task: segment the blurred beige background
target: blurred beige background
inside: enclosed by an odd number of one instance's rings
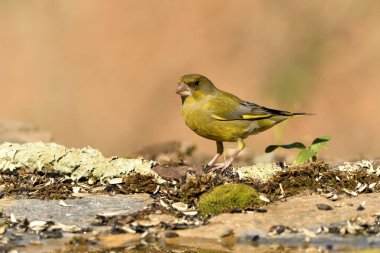
[[[260,153],[270,144],[300,141],[310,142],[315,137],[327,134],[334,136],[329,148],[324,152],[325,156],[342,158],[375,157],[380,154],[379,114],[380,68],[380,2],[371,0],[253,1],[232,0],[228,1],[172,1],[142,0],[138,1],[74,0],[0,0],[0,81],[1,95],[0,120],[19,120],[32,123],[52,132],[56,142],[69,146],[94,146],[109,155],[124,154],[140,149],[147,145],[176,139],[196,143],[201,151],[213,154],[215,144],[192,133],[184,124],[180,115],[180,98],[175,94],[176,82],[181,75],[188,73],[200,73],[209,77],[219,88],[232,92],[244,99],[278,109],[312,112],[318,116],[293,119],[279,127],[248,139],[247,146],[251,152]]]

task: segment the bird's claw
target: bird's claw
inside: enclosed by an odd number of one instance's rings
[[[204,169],[207,173],[212,172],[214,172],[219,171],[217,172],[222,174],[226,171],[225,170],[231,167],[231,163],[225,162],[226,163],[221,163],[213,165],[211,165],[207,164],[204,168]]]

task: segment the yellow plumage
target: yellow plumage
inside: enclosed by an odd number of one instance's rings
[[[217,89],[210,80],[203,76],[198,74],[192,74],[181,77],[177,89],[177,93],[182,97],[182,115],[187,126],[200,136],[216,141],[218,151],[216,156],[212,159],[208,165],[212,166],[223,151],[223,142],[233,142],[237,141],[239,146],[234,155],[224,163],[216,167],[225,169],[229,167],[235,157],[244,147],[243,139],[247,138],[250,135],[259,133],[266,130],[290,117],[300,115],[305,115],[305,113],[292,113],[268,108],[252,103],[244,101],[237,97],[229,93]]]

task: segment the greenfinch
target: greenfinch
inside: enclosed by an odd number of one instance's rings
[[[250,102],[245,101],[230,93],[217,89],[213,83],[203,75],[197,74],[189,74],[181,77],[178,82],[176,93],[181,96],[182,104],[182,115],[186,125],[197,134],[205,138],[216,141],[217,150],[216,154],[207,165],[216,169],[222,169],[222,172],[231,165],[236,156],[243,150],[245,146],[244,139],[251,135],[257,134],[268,129],[277,124],[291,117],[303,115],[307,115],[307,113],[295,113],[267,108]],[[220,164],[216,164],[217,159],[223,154],[223,142],[237,142],[237,148],[229,159]]]

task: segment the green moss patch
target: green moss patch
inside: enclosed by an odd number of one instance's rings
[[[243,184],[228,184],[222,185],[216,187],[209,192],[203,194],[200,198],[198,208],[201,215],[205,217],[206,216],[214,215],[233,210],[243,210],[248,208],[257,206],[262,204],[262,202],[259,198],[259,195],[255,189],[247,185]]]

